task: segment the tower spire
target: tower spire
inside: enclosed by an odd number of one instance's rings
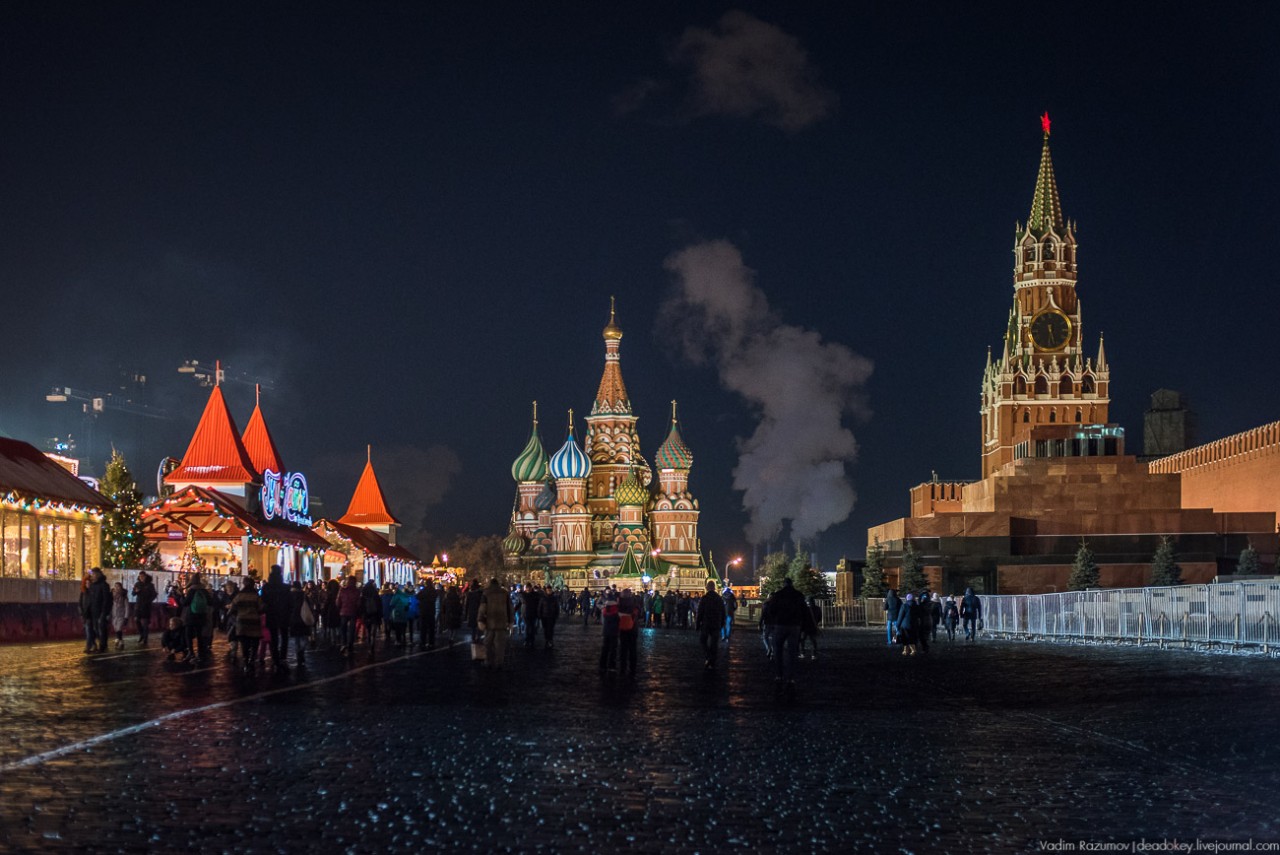
[[[1050,122],[1047,112],[1041,118],[1043,137],[1041,160],[1027,227],[1030,232],[1038,237],[1046,232],[1051,228],[1061,234],[1065,227],[1058,190],[1054,173],[1049,143],[1049,132]]]
[[[537,406],[537,402],[535,399],[532,403],[532,421],[535,429],[538,423]]]

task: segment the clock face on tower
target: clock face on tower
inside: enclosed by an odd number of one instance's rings
[[[1038,349],[1046,351],[1059,351],[1066,347],[1069,342],[1071,334],[1071,322],[1063,313],[1057,310],[1051,309],[1042,312],[1033,318],[1030,329],[1033,341]]]

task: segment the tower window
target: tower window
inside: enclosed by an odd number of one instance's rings
[[[1075,416],[1075,421],[1080,424],[1083,420],[1083,415],[1081,410],[1077,409]]]
[[[1049,423],[1056,423],[1056,411],[1051,411],[1049,415]]]
[[[1035,250],[1033,246],[1027,246],[1024,252],[1024,262],[1035,262]]]
[[[1047,380],[1043,374],[1041,374],[1036,378],[1035,385],[1035,392],[1037,395],[1048,394],[1048,385]]]
[[[1022,418],[1023,423],[1030,423],[1030,410],[1024,410],[1023,415],[1023,420]]]
[[[1025,395],[1027,392],[1027,387],[1025,378],[1020,374],[1015,380],[1014,389],[1015,395]]]
[[[1045,259],[1051,260],[1055,258],[1055,246],[1053,241],[1049,240],[1044,243],[1043,248],[1043,255]]]
[[[1070,396],[1074,394],[1074,386],[1070,375],[1064,372],[1060,377],[1059,386],[1059,394],[1063,396]]]
[[[1082,394],[1091,394],[1095,392],[1094,379],[1090,376],[1086,375],[1081,382],[1081,390]]]

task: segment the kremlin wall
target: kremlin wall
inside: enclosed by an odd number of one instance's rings
[[[895,585],[907,542],[919,556],[932,589],[952,594],[970,586],[981,592],[1007,594],[1065,591],[1072,564],[1082,540],[1094,553],[1103,587],[1135,587],[1149,584],[1152,558],[1163,537],[1171,537],[1185,583],[1204,583],[1233,572],[1240,552],[1251,543],[1268,569],[1275,562],[1280,501],[1280,421],[1146,463],[1126,452],[1124,429],[1108,422],[1111,369],[1100,337],[1095,356],[1084,356],[1081,302],[1077,292],[1077,226],[1063,216],[1049,145],[1049,123],[1046,115],[1040,166],[1028,221],[1017,228],[1014,241],[1013,302],[999,359],[989,352],[981,386],[981,480],[971,482],[927,482],[910,489],[910,515],[868,529],[868,544],[884,547],[887,580]]]

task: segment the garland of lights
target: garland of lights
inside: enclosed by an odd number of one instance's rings
[[[24,498],[11,491],[0,500],[1,504],[10,509],[26,512],[32,512],[45,511],[54,513],[87,515],[99,520],[103,515],[103,510],[96,506],[90,506],[36,497]]]
[[[275,548],[293,548],[303,552],[319,554],[325,551],[318,547],[301,545],[294,542],[285,541],[250,532],[248,536],[250,543]],[[147,511],[153,514],[158,514],[179,500],[189,498],[188,493],[184,493],[171,496],[152,506]],[[241,525],[242,521],[237,518],[220,512],[214,504],[210,503],[208,513],[216,517],[221,521]]]

